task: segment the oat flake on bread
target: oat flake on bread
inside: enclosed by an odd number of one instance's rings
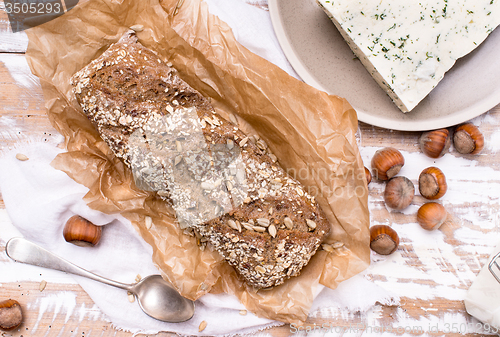
[[[137,186],[145,190],[154,191],[175,209],[179,225],[203,247],[208,243],[224,257],[248,283],[258,288],[265,288],[282,284],[286,279],[299,274],[329,233],[329,224],[314,198],[303,189],[299,182],[289,177],[276,161],[265,144],[254,137],[248,137],[236,125],[217,114],[207,99],[177,76],[176,71],[160,59],[155,52],[139,44],[134,32],[130,31],[100,56],[72,77],[73,91],[84,112],[112,151],[131,169]]]

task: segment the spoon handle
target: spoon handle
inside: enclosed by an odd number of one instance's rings
[[[130,291],[133,285],[124,284],[100,276],[90,272],[56,255],[33,243],[23,238],[11,238],[6,245],[6,252],[9,257],[15,261],[37,266],[61,271],[81,276],[116,287]]]

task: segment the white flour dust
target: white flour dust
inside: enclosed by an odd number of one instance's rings
[[[53,322],[61,316],[64,316],[64,324],[68,323],[68,321],[78,319],[78,323],[90,320],[94,321],[105,318],[99,309],[94,305],[88,307],[84,304],[77,308],[76,293],[71,291],[60,291],[55,293],[51,293],[42,297],[38,297],[33,301],[28,303],[28,310],[34,311],[38,310],[38,314],[37,319],[31,330],[34,334],[40,326],[42,320],[49,320]]]
[[[32,74],[25,57],[23,55],[15,54],[7,54],[2,54],[2,58],[0,62],[6,67],[13,79],[16,84],[21,87],[27,89],[28,94],[30,90],[41,88],[40,87],[40,83],[38,77]]]

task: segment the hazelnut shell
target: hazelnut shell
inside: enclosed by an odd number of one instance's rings
[[[370,228],[370,248],[377,253],[383,255],[389,255],[393,253],[398,248],[399,244],[399,237],[396,231],[390,227],[386,225],[375,225]]]
[[[434,200],[441,198],[445,194],[447,190],[447,186],[446,179],[444,174],[439,168],[435,167],[428,167],[422,171],[419,177],[419,191],[422,196],[427,199]]]
[[[101,238],[102,232],[102,227],[94,225],[93,223],[82,217],[78,215],[73,215],[66,223],[63,232],[64,239],[68,242],[82,247],[90,247],[94,246],[98,244]]]
[[[447,217],[447,212],[445,208],[441,204],[434,202],[430,202],[422,205],[417,212],[417,221],[421,227],[427,230],[431,230],[438,229],[445,221]]]
[[[431,158],[439,158],[443,156],[449,149],[451,145],[451,138],[449,130],[445,128],[426,132],[424,132],[421,136],[419,140],[419,144],[422,152],[426,155]]]
[[[23,320],[23,316],[21,306],[17,301],[12,299],[8,299],[0,302],[0,329],[7,330],[11,330],[16,328],[20,326]]]
[[[370,183],[372,179],[372,176],[370,170],[366,167],[364,167],[365,175],[367,182],[367,184],[371,184]]]
[[[403,176],[398,176],[390,179],[386,185],[384,193],[384,198],[386,205],[396,210],[400,210],[404,209],[410,205],[413,200],[415,192],[415,188],[413,183],[407,178]]]
[[[397,174],[404,165],[405,161],[403,156],[400,151],[394,148],[390,147],[386,147],[377,151],[374,155],[371,162],[372,171],[372,175],[376,178],[380,180],[388,180]]]
[[[462,154],[477,154],[483,149],[484,145],[484,138],[482,134],[476,126],[470,123],[469,123],[458,126],[455,130],[453,140],[454,146],[457,151]]]

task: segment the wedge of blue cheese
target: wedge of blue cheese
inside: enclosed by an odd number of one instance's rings
[[[406,112],[410,111],[423,99],[427,96],[459,58],[468,54],[478,47],[500,23],[500,0],[408,0],[404,1],[390,0],[316,0],[332,20],[353,51],[380,86],[384,89],[401,111]]]

